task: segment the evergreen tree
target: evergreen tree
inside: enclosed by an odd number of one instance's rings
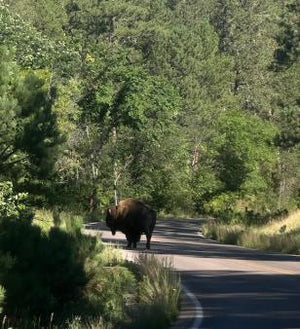
[[[1,126],[0,145],[0,166],[3,177],[15,177],[19,178],[23,175],[33,175],[33,177],[46,177],[50,172],[55,160],[54,153],[58,144],[60,139],[56,124],[56,118],[52,111],[52,105],[54,97],[53,91],[45,85],[45,81],[37,76],[32,72],[27,72],[24,78],[15,62],[11,62],[12,53],[3,46],[0,51],[0,56],[1,60],[0,65],[1,78],[0,83],[0,101],[1,105],[0,110]]]

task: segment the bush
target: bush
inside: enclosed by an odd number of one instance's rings
[[[37,209],[34,216],[33,223],[37,225],[45,232],[49,232],[52,227],[58,227],[70,233],[74,233],[81,230],[83,226],[83,216],[70,212],[62,211],[61,213],[56,207],[52,211],[47,209]]]
[[[1,276],[1,283],[6,290],[6,298],[5,311],[9,314],[13,314],[17,317],[40,316],[44,319],[48,319],[50,312],[61,312],[70,303],[72,303],[82,296],[82,290],[87,282],[87,278],[85,274],[76,239],[64,232],[58,229],[52,229],[48,235],[42,234],[40,229],[21,219],[5,219],[1,221],[0,226],[1,235],[0,238],[0,250],[3,255],[9,255],[13,260],[12,264]]]
[[[89,320],[101,317],[106,321],[120,322],[124,319],[127,300],[134,296],[136,288],[136,280],[132,272],[127,268],[120,265],[120,259],[116,252],[108,252],[101,241],[94,237],[84,235],[79,231],[68,233],[58,228],[51,228],[48,234],[42,232],[40,228],[20,218],[16,219],[7,218],[0,221],[0,248],[1,252],[0,263],[0,282],[6,290],[5,303],[5,314],[13,315],[16,320],[15,326],[20,319],[24,326],[32,324],[35,318],[41,319],[41,324],[47,324],[51,313],[55,314],[55,324],[61,324],[75,315],[81,316],[82,322],[88,327]]]
[[[28,220],[32,220],[33,214],[31,208],[26,205],[27,197],[27,193],[22,193],[14,194],[13,189],[13,185],[11,181],[0,182],[0,220],[3,218],[14,218],[20,216]]]

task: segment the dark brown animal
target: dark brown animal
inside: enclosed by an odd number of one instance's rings
[[[135,249],[138,241],[139,242],[142,234],[144,233],[147,239],[146,248],[150,250],[150,242],[152,235],[152,233],[156,223],[156,212],[142,202],[135,199],[127,199],[121,200],[117,206],[110,206],[107,211],[106,220],[106,225],[110,228],[113,235],[115,235],[116,231],[120,231],[125,234],[128,243],[127,247],[130,248],[132,244]]]

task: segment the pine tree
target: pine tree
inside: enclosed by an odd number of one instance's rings
[[[32,72],[28,73],[23,77],[16,63],[11,61],[12,53],[3,46],[0,50],[0,70],[1,74],[0,87],[0,101],[1,105],[0,110],[1,125],[0,146],[0,166],[2,176],[16,175],[16,177],[26,173],[38,177],[47,176],[51,170],[54,162],[54,156],[55,149],[60,140],[56,124],[56,117],[52,112],[53,94],[51,94],[51,90],[45,87],[45,81],[37,76]]]

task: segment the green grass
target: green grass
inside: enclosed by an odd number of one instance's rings
[[[46,209],[38,209],[35,211],[35,215],[33,219],[33,223],[41,228],[44,232],[48,232],[52,227],[56,226],[69,232],[73,232],[82,228],[83,224],[83,216],[69,212],[63,211],[58,213],[58,212],[53,211]]]
[[[300,254],[300,209],[290,215],[286,218],[279,220],[274,220],[262,226],[248,226],[241,224],[231,225],[212,220],[203,225],[203,234],[208,237],[212,238],[224,243],[231,244],[235,244],[251,248],[291,254]]]
[[[0,288],[0,315],[2,311],[2,307],[5,296],[5,291],[3,287],[1,285]]]

